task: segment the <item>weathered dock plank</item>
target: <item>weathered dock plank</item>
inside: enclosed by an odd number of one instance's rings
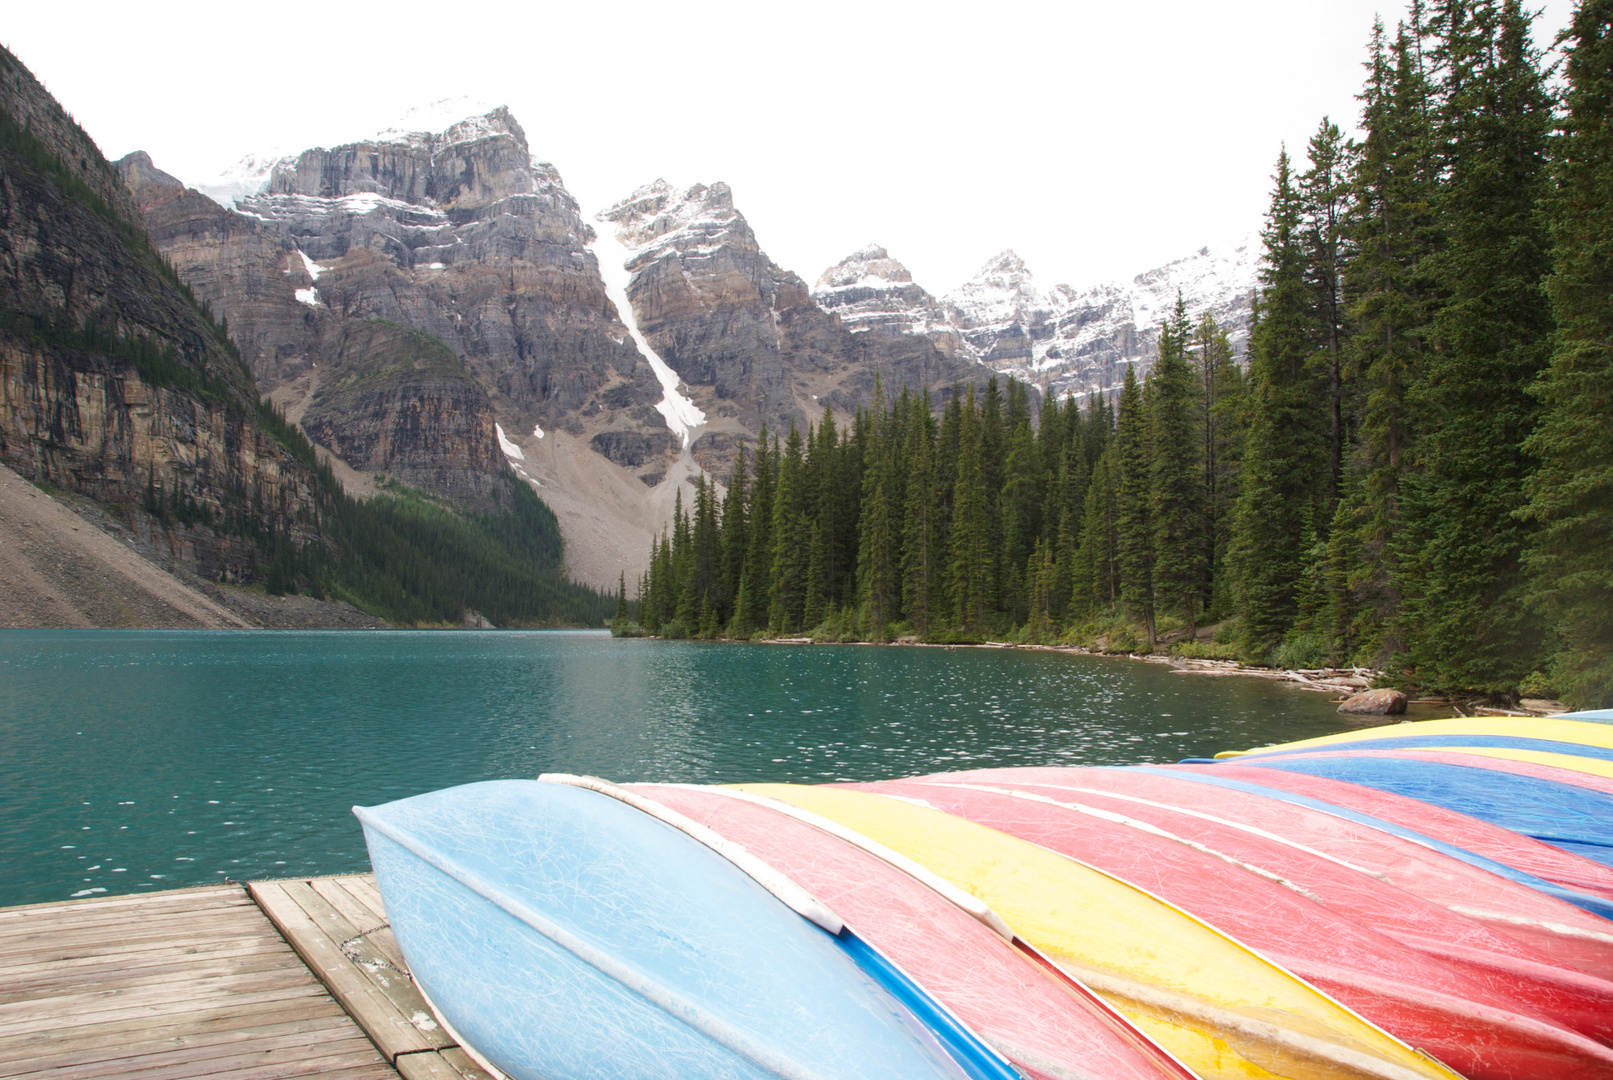
[[[156,1080],[211,1076],[250,1080],[333,1073],[354,1080],[392,1080],[398,1074],[266,919],[243,887],[227,885],[140,895],[96,898],[0,910],[0,1078],[63,1077],[112,1080],[136,1074]]]
[[[266,1080],[313,1075],[362,1080],[492,1080],[439,1026],[413,982],[390,930],[381,898],[369,874],[208,887],[0,909],[0,1079],[48,1077],[115,1080],[136,1075],[162,1080],[219,1077],[229,1080]]]
[[[384,962],[355,927],[325,902],[306,881],[254,883],[250,888],[253,896],[308,966],[329,988],[391,1062],[400,1054],[439,1049],[455,1044],[443,1031],[410,979],[390,962]]]

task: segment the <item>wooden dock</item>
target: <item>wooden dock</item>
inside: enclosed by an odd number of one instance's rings
[[[232,1080],[260,1080],[316,1074],[358,1080],[492,1080],[441,1028],[411,979],[390,930],[371,875],[204,887],[0,909],[0,1076],[115,1079],[136,1074],[150,1078],[228,1077]]]

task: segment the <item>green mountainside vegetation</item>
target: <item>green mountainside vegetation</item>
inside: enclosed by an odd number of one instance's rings
[[[360,502],[347,495],[300,431],[266,402],[259,409],[259,422],[317,476],[315,523],[323,543],[295,545],[286,536],[256,535],[263,558],[263,581],[271,594],[303,590],[317,597],[345,600],[396,625],[457,625],[473,610],[500,627],[603,626],[613,613],[617,599],[565,578],[562,567],[562,540],[556,516],[523,481],[506,474],[498,512],[477,512],[389,478],[375,497]],[[158,498],[151,508],[160,514],[169,512]]]
[[[1518,0],[1416,0],[1394,32],[1372,29],[1358,142],[1324,118],[1299,163],[1284,150],[1277,162],[1247,364],[1236,364],[1221,328],[1178,311],[1160,330],[1158,362],[1109,399],[1046,401],[1038,421],[1022,386],[950,395],[938,415],[927,396],[877,394],[840,428],[829,413],[806,431],[763,437],[720,490],[703,480],[654,548],[638,590],[638,623],[665,636],[798,635],[830,640],[1071,640],[1148,651],[1173,638],[1178,650],[1299,668],[1352,663],[1388,668],[1409,685],[1503,697],[1554,691],[1575,705],[1613,705],[1613,329],[1613,0],[1582,0],[1565,35],[1561,87],[1551,82]],[[1195,640],[1195,630],[1213,623],[1213,641]]]
[[[0,244],[8,267],[0,276],[0,349],[29,360],[0,392],[0,458],[38,482],[92,496],[124,516],[149,515],[156,530],[201,546],[223,537],[247,551],[245,580],[277,594],[298,591],[342,599],[398,625],[459,625],[472,609],[500,626],[605,625],[616,599],[565,578],[560,534],[555,516],[525,484],[506,472],[496,512],[473,512],[391,480],[377,497],[361,502],[348,496],[302,432],[256,393],[252,376],[227,331],[159,253],[110,163],[15,57],[0,47]],[[226,416],[225,476],[212,476],[134,460],[123,441],[107,438],[98,458],[74,442],[82,421],[72,387],[112,385],[109,428],[123,437],[134,424],[122,391],[133,380],[196,406],[194,416]],[[241,444],[262,442],[285,483],[267,500]]]

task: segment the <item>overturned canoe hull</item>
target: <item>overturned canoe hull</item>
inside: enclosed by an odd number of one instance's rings
[[[782,785],[741,785],[741,789],[802,807],[885,844],[989,904],[1019,934],[1099,992],[1153,1038],[1204,1078],[1234,1078],[1274,1075],[1295,1079],[1356,1077],[1453,1077],[1457,1074],[1402,1044],[1350,1011],[1201,922],[1143,892],[1064,856],[939,810],[862,791]]]
[[[904,798],[913,798],[1085,862],[1158,896],[1227,933],[1316,986],[1411,1045],[1424,1049],[1472,1080],[1510,1080],[1522,1076],[1549,1076],[1587,1080],[1613,1075],[1613,1050],[1562,1026],[1529,999],[1468,976],[1431,955],[1404,948],[1398,942],[1331,911],[1289,883],[1273,879],[1214,850],[1148,824],[1069,797],[1061,800],[1013,789],[993,789],[936,778],[927,783],[893,781],[859,786]]]
[[[417,981],[449,1024],[483,1057],[516,1080],[700,1077],[910,1077],[918,1080],[980,1076],[944,1051],[933,1031],[870,973],[838,936],[804,918],[724,858],[651,816],[593,791],[533,781],[496,781],[437,792],[358,812],[395,935]]]

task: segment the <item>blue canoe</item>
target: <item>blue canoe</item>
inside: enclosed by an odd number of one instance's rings
[[[723,853],[640,808],[594,789],[557,783],[514,780],[470,784],[356,811],[396,938],[421,989],[460,1041],[515,1080],[575,1078],[882,1078],[1006,1080],[1016,1075],[1010,1066],[819,904],[739,851]]]
[[[1297,758],[1280,755],[1249,755],[1237,760],[1241,765],[1303,773],[1378,789],[1447,808],[1512,830],[1607,865],[1613,865],[1613,796],[1582,787],[1472,766],[1400,758],[1309,755]],[[1349,744],[1349,749],[1359,749],[1365,744]]]

